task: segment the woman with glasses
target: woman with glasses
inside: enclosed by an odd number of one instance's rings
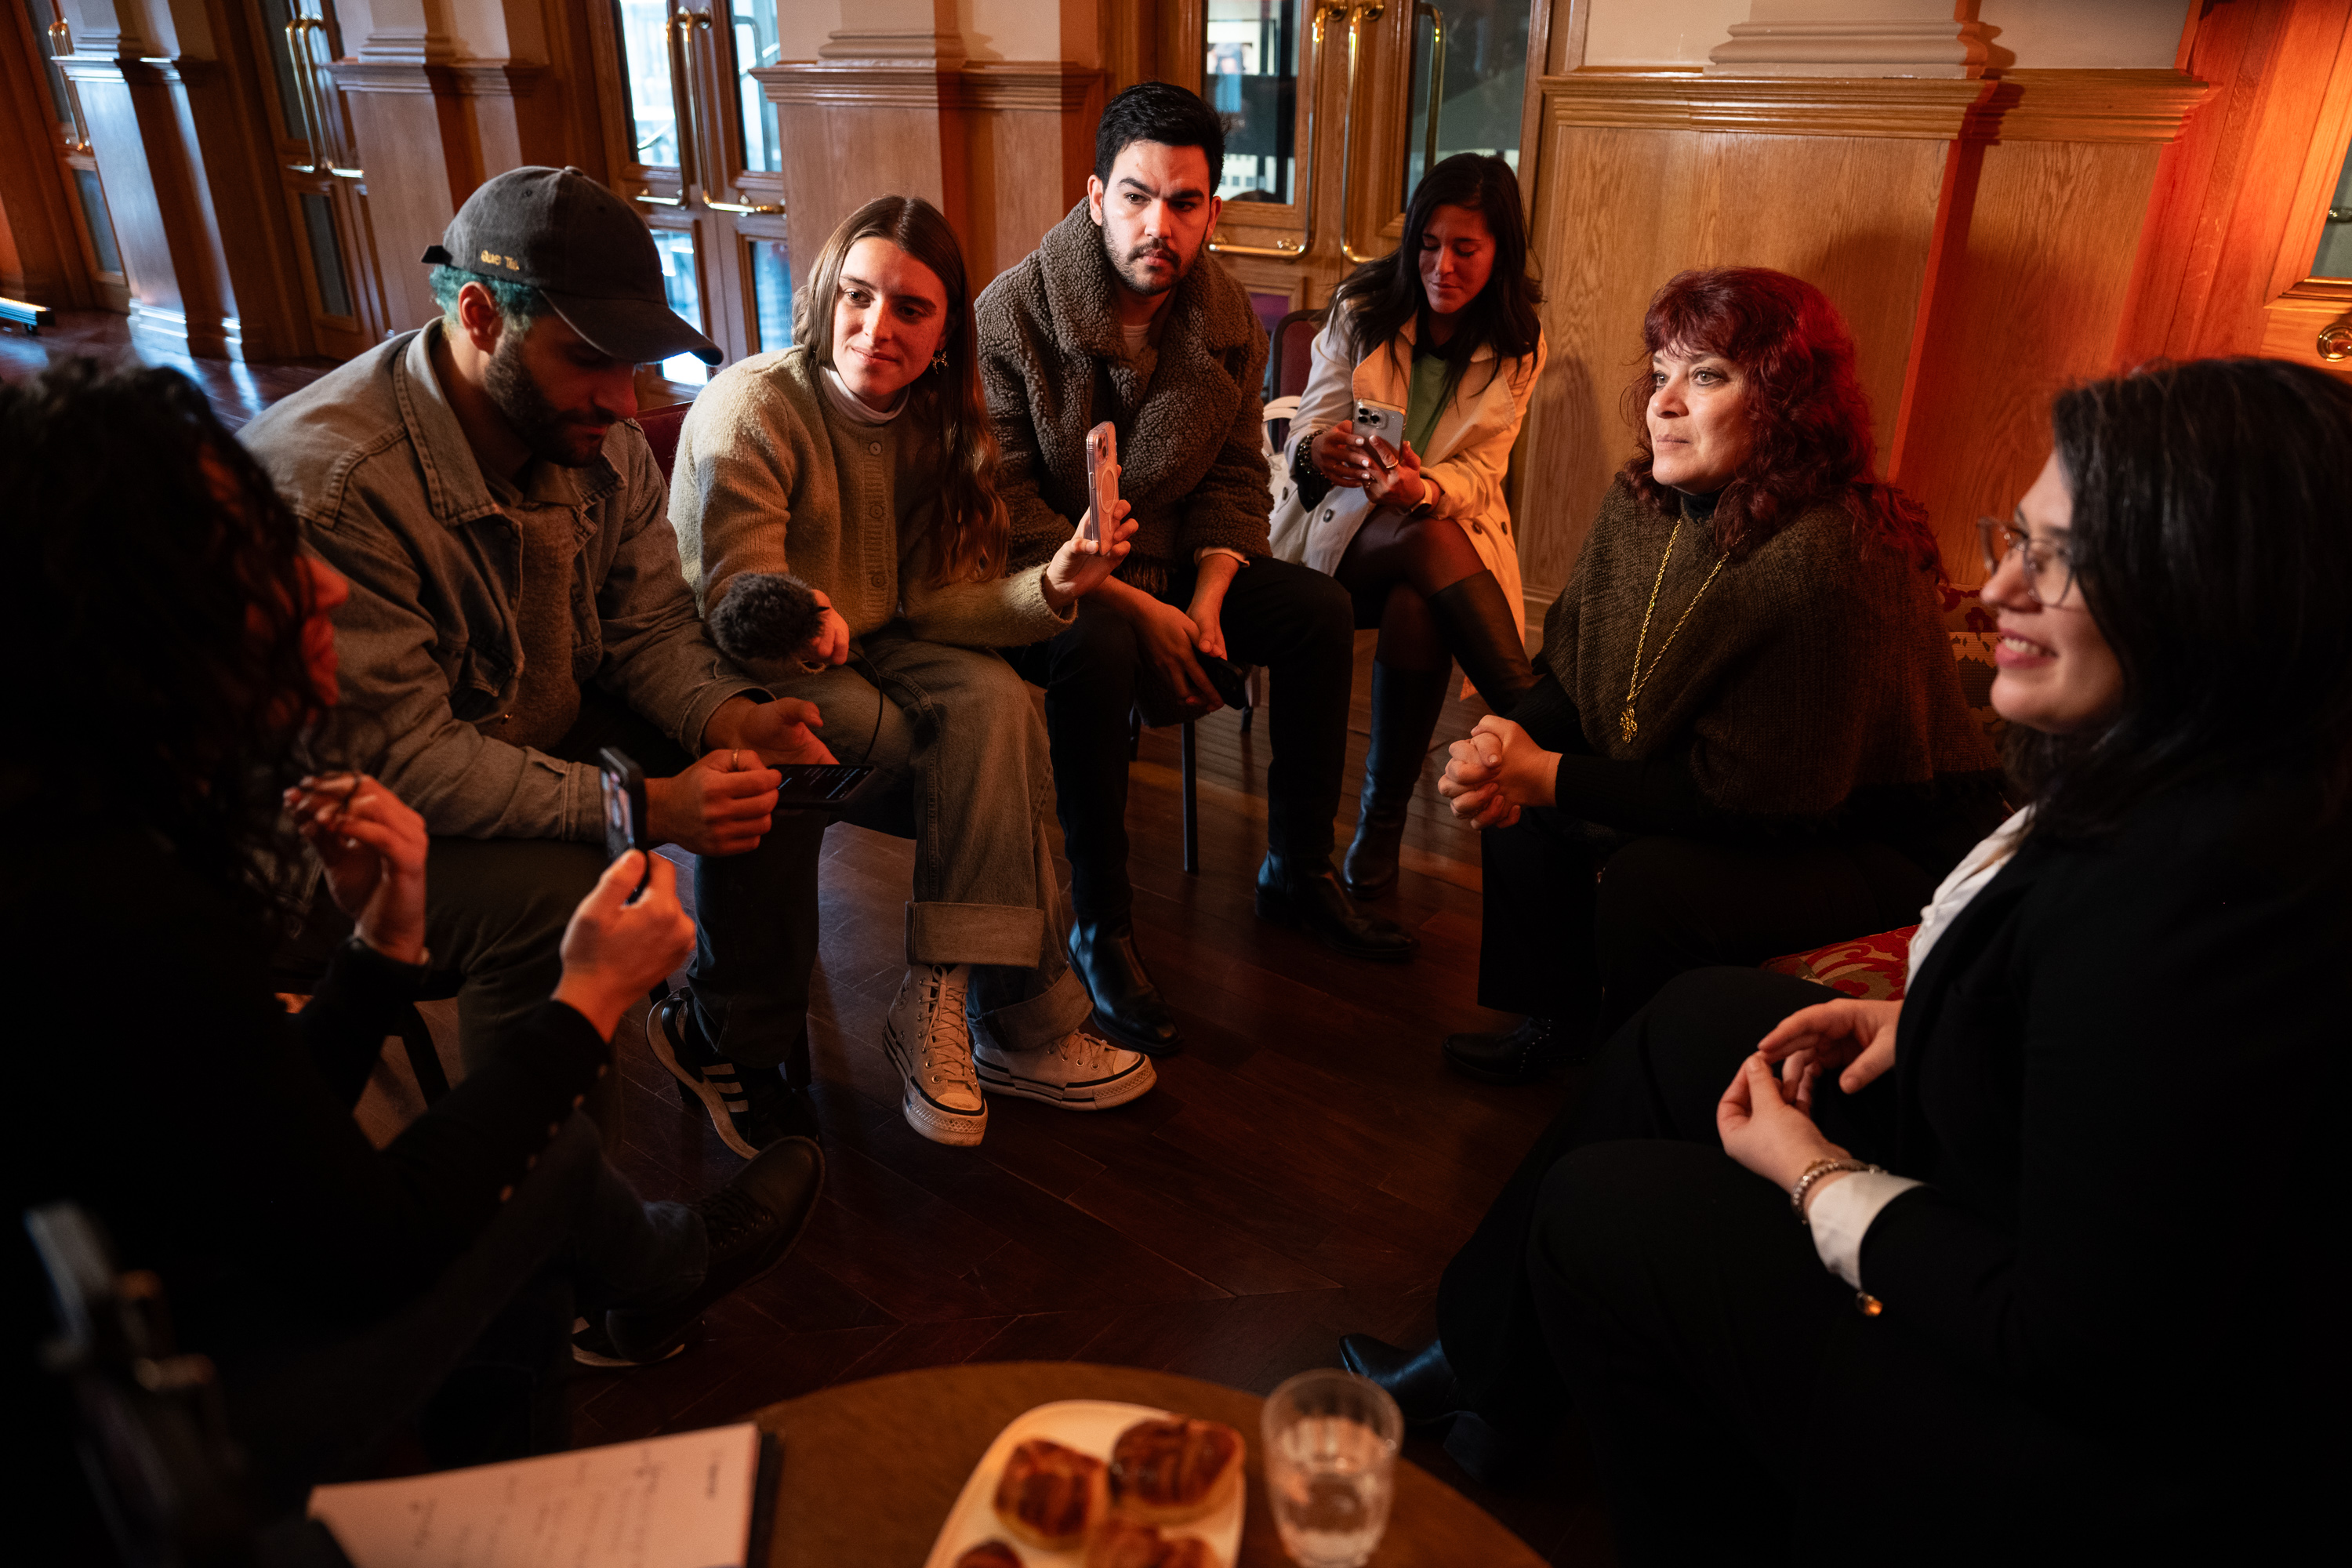
[[[1623,1021],[1675,973],[1710,963],[1746,963],[1906,922],[1941,875],[2001,814],[1996,758],[1965,704],[1940,608],[1937,544],[1917,505],[1873,478],[1874,445],[1850,337],[1832,305],[1810,283],[1764,268],[1686,271],[1658,291],[1643,323],[1647,361],[1626,396],[1636,447],[1603,501],[1569,584],[1548,614],[1535,685],[1506,717],[1487,717],[1454,752],[1441,791],[1485,833],[1479,1003],[1526,1018],[1508,1032],[1452,1035],[1444,1047],[1450,1066],[1487,1082],[1528,1082]]]
[[[1439,1297],[1441,1340],[1398,1384],[1411,1415],[1466,1411],[1473,1433],[1534,1437],[1570,1406],[1591,1441],[1628,1563],[1727,1561],[2271,1560],[2334,1523],[2335,1449],[2310,1438],[2337,1415],[2347,1368],[2333,1270],[2342,1237],[2338,1145],[2347,1059],[2340,985],[2352,933],[2352,533],[2339,484],[2352,437],[2352,389],[2312,368],[2243,359],[2175,365],[2074,389],[2054,404],[2054,452],[2008,524],[1985,525],[2011,773],[2026,805],[1961,862],[1924,911],[1903,1002],[1820,1001],[1820,987],[1762,971],[1717,969],[1681,976],[1611,1041],[1588,1102],[1546,1137],[1449,1269]]]

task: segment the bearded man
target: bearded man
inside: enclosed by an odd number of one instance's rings
[[[1001,493],[1012,514],[1013,570],[1044,562],[1087,508],[1085,434],[1102,420],[1117,426],[1122,491],[1139,527],[1118,574],[1080,602],[1072,629],[1010,657],[1027,678],[1043,686],[1076,922],[1071,946],[1106,1031],[1135,1050],[1166,1055],[1181,1044],[1173,1013],[1143,968],[1134,934],[1126,829],[1128,719],[1139,678],[1156,684],[1192,715],[1222,703],[1196,653],[1271,669],[1268,853],[1258,876],[1257,911],[1359,958],[1405,959],[1417,943],[1409,931],[1355,908],[1330,868],[1352,679],[1353,607],[1337,581],[1268,554],[1269,486],[1260,428],[1267,339],[1244,291],[1206,251],[1219,216],[1224,133],[1217,116],[1192,92],[1151,81],[1119,93],[1104,108],[1087,198],[977,300],[982,374],[1002,452]]]
[[[431,835],[427,942],[434,968],[457,973],[462,1052],[469,1068],[488,1058],[554,984],[565,921],[605,866],[599,750],[616,746],[645,770],[650,837],[697,854],[698,948],[686,988],[655,1009],[647,1027],[656,1054],[706,1106],[722,1139],[746,1158],[788,1132],[814,1129],[784,1069],[805,1063],[805,1004],[817,937],[816,870],[824,818],[776,810],[781,763],[833,761],[806,728],[819,718],[809,703],[776,700],[716,650],[681,574],[662,474],[635,416],[635,367],[688,353],[715,364],[721,353],[667,306],[656,247],[631,207],[578,170],[526,166],[479,186],[426,256],[443,317],[361,356],[276,405],[241,434],[302,522],[307,545],[350,580],[350,599],[333,615],[344,710],[361,714],[356,756],[425,817]],[[592,1108],[614,1139],[617,1093]],[[314,946],[332,911],[321,901],[304,938]]]

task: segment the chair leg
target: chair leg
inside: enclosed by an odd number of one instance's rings
[[[1197,874],[1199,869],[1198,830],[1197,763],[1195,724],[1188,719],[1181,724],[1181,796],[1183,870],[1188,874]]]
[[[448,1094],[450,1085],[425,1021],[414,1005],[410,1003],[400,1024],[399,1032],[413,1074],[428,1107]]]
[[[1139,706],[1130,709],[1128,735],[1130,763],[1139,755],[1140,736],[1143,728],[1142,716]]]

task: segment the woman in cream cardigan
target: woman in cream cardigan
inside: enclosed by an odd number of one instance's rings
[[[682,426],[669,502],[683,569],[707,615],[750,575],[787,573],[808,584],[824,606],[823,628],[797,658],[751,663],[772,692],[817,705],[829,748],[844,762],[877,763],[914,818],[918,857],[906,930],[908,973],[884,1030],[909,1125],[936,1142],[978,1144],[987,1124],[983,1088],[1080,1110],[1123,1104],[1153,1087],[1152,1064],[1087,1028],[1092,1001],[1064,952],[1067,928],[1045,823],[1054,788],[1045,734],[1023,681],[991,648],[1035,643],[1069,625],[1076,599],[1101,583],[1129,551],[1125,502],[1093,545],[1084,521],[1044,568],[1007,574],[1009,517],[995,490],[997,451],[979,381],[971,294],[958,241],[940,212],[919,198],[886,196],[861,206],[827,240],[796,307],[796,346],[745,359],[712,380]],[[653,1032],[655,1051],[693,1087],[671,1058],[693,1044],[666,1038]]]
[[[1398,251],[1365,264],[1338,287],[1291,432],[1291,458],[1271,521],[1274,553],[1335,575],[1354,595],[1359,627],[1380,627],[1372,685],[1372,728],[1358,828],[1342,875],[1357,898],[1375,897],[1393,884],[1407,804],[1419,779],[1455,659],[1494,712],[1507,712],[1532,683],[1512,522],[1502,491],[1510,454],[1546,356],[1516,175],[1503,160],[1465,153],[1442,161],[1413,192]],[[1386,410],[1379,437],[1357,428],[1360,407]]]

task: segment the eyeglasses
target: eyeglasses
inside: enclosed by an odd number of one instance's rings
[[[2067,545],[2050,539],[2036,541],[2022,528],[1990,517],[1980,517],[1977,523],[1983,560],[1989,575],[1997,574],[2011,556],[2023,553],[2026,585],[2034,603],[2043,607],[2060,607],[2067,602],[2073,585],[2074,566]]]

